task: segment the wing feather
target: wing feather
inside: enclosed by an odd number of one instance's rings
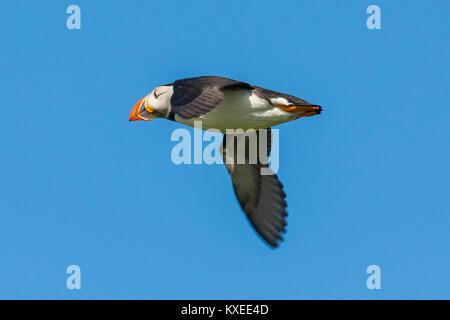
[[[173,93],[171,99],[172,112],[185,119],[190,119],[198,117],[209,112],[224,101],[224,90],[238,88],[253,89],[250,85],[246,83],[221,77],[213,76],[206,76],[202,77],[183,79],[175,81],[173,85]]]
[[[249,157],[246,153],[246,164],[235,164],[237,156],[234,151],[234,159],[230,160],[229,151],[227,148],[227,139],[234,139],[236,135],[225,135],[222,145],[222,156],[228,171],[231,177],[235,193],[241,207],[251,224],[264,241],[272,247],[276,248],[283,239],[282,235],[286,232],[285,228],[287,224],[285,219],[287,216],[286,208],[287,204],[285,200],[286,195],[283,190],[283,186],[276,175],[261,175],[261,168],[268,166],[260,163],[252,164],[248,163]],[[267,153],[270,152],[271,146],[270,129],[268,129],[268,136]],[[262,130],[258,130],[258,141]],[[234,162],[227,164],[227,159]]]

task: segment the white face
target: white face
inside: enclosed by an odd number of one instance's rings
[[[173,91],[173,86],[159,86],[154,89],[151,93],[147,95],[145,99],[144,104],[147,110],[149,111],[153,109],[152,113],[154,117],[167,117],[170,111],[170,99],[172,95]]]

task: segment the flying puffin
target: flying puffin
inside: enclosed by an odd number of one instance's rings
[[[235,139],[235,135],[226,134],[227,129],[257,130],[258,140],[263,130],[267,129],[267,142],[264,146],[267,156],[270,152],[271,146],[271,136],[270,127],[300,118],[320,114],[322,110],[321,106],[312,104],[294,96],[273,91],[239,81],[217,76],[204,76],[178,80],[173,83],[156,87],[146,96],[137,102],[133,108],[129,117],[130,121],[142,120],[149,121],[155,118],[164,118],[194,127],[194,121],[202,121],[202,130],[217,129],[225,133],[221,148],[222,156],[227,169],[231,177],[236,196],[242,209],[257,232],[267,244],[274,248],[278,247],[284,233],[286,225],[287,208],[283,186],[275,173],[261,175],[261,168],[270,169],[258,159],[256,163],[251,164],[249,160],[248,148],[245,155],[245,161],[242,165],[236,161],[236,153],[227,149],[226,139]],[[260,146],[258,141],[258,155]]]

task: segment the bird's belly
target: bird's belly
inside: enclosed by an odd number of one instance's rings
[[[201,121],[201,125],[203,130],[213,129],[217,129],[225,133],[227,129],[259,129],[271,127],[275,125],[296,119],[295,115],[284,111],[272,105],[265,100],[253,95],[245,95],[240,92],[232,92],[226,94],[224,102],[206,114],[192,119],[186,119],[176,116],[176,121],[190,126],[194,127],[194,122]]]

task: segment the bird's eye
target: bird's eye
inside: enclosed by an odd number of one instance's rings
[[[154,90],[154,96],[157,100],[159,96],[156,92],[156,90]]]

